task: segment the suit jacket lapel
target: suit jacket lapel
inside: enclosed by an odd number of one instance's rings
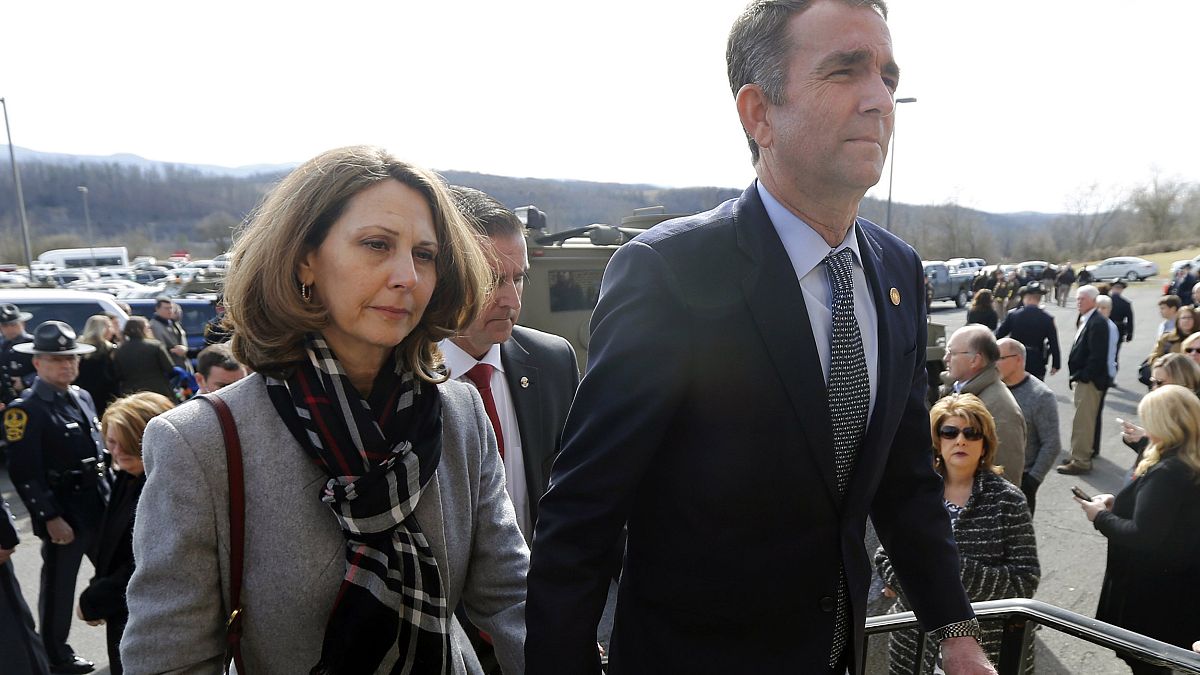
[[[875,454],[879,451],[881,430],[890,426],[884,423],[886,418],[897,412],[893,406],[879,406],[878,401],[904,400],[904,396],[892,391],[896,384],[895,367],[889,362],[892,355],[891,326],[887,313],[889,295],[884,292],[885,272],[881,246],[861,225],[857,228],[859,248],[867,282],[875,308],[877,325],[876,366],[877,378],[875,404],[859,454],[857,462],[875,461]]]
[[[770,357],[775,366],[805,436],[811,453],[834,503],[838,503],[832,447],[833,443],[826,386],[802,291],[790,261],[758,195],[757,186],[753,185],[743,193],[735,212],[735,227],[739,246],[749,259],[742,281],[743,295]]]
[[[542,465],[549,459],[539,453],[540,448],[553,447],[552,441],[540,437],[539,433],[542,428],[542,414],[541,389],[539,385],[539,372],[532,356],[513,336],[499,346],[505,377],[515,409],[520,437],[525,477],[529,496],[528,500],[531,522],[536,522],[537,502],[547,484],[548,468]],[[521,386],[522,378],[526,378],[527,386]]]

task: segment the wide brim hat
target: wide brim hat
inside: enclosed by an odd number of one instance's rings
[[[24,354],[45,355],[81,355],[93,352],[97,349],[93,345],[76,342],[76,333],[70,325],[60,321],[48,321],[38,325],[33,334],[34,338],[32,342],[18,344],[13,346],[13,350]]]
[[[34,317],[31,313],[21,311],[17,305],[10,303],[0,304],[0,324],[7,324],[19,322],[26,322]]]
[[[1039,282],[1034,282],[1022,287],[1019,292],[1019,295],[1023,296],[1029,294],[1033,294],[1041,296],[1045,295],[1044,287]]]

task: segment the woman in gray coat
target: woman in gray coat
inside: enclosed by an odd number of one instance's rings
[[[478,664],[452,611],[461,602],[476,625],[490,634],[505,673],[523,670],[525,578],[529,555],[507,496],[495,439],[478,394],[442,375],[436,343],[466,325],[486,298],[489,268],[477,243],[455,210],[439,177],[370,147],[353,147],[326,152],[296,169],[267,197],[234,247],[224,295],[237,359],[257,372],[219,393],[233,411],[243,449],[246,529],[242,602],[242,652],[247,673],[478,673]],[[130,618],[121,647],[127,673],[218,672],[224,661],[226,621],[229,617],[230,544],[226,461],[220,426],[212,406],[197,401],[160,417],[147,428],[144,445],[147,480],[138,512],[133,540],[137,567],[128,592]]]

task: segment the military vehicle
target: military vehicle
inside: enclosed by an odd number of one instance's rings
[[[524,290],[520,324],[564,337],[571,342],[576,351],[581,371],[585,370],[590,336],[590,317],[598,299],[603,272],[610,258],[619,246],[662,221],[689,214],[670,214],[661,206],[636,209],[633,215],[622,218],[620,226],[595,224],[553,233],[548,232],[545,214],[533,205],[513,209],[525,225],[530,267],[529,278]],[[929,322],[926,363],[933,400],[940,384],[939,375],[944,368],[945,328],[942,324]]]

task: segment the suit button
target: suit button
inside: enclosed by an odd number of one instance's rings
[[[835,610],[836,606],[835,600],[832,597],[826,596],[820,599],[819,606],[822,611],[827,613],[831,613]]]

